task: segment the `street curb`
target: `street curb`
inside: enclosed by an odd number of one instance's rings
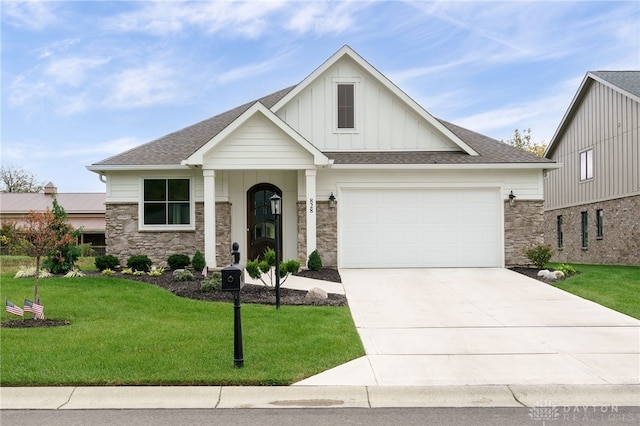
[[[0,410],[131,409],[200,409],[277,408],[347,408],[468,407],[517,407],[558,406],[640,406],[640,385],[500,385],[478,386],[317,386],[256,387],[182,386],[62,387],[0,387]]]

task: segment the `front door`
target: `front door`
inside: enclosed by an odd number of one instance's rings
[[[275,225],[274,216],[271,212],[270,199],[274,194],[282,195],[280,189],[273,185],[265,183],[254,185],[247,193],[247,212],[248,236],[247,240],[249,244],[248,248],[247,259],[252,260],[258,258],[262,258],[265,251],[270,248],[275,250]],[[282,241],[281,222],[281,214],[279,220],[279,241]]]

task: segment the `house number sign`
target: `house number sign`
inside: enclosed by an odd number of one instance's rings
[[[314,212],[314,200],[315,199],[311,198],[309,200],[309,212],[312,213]]]

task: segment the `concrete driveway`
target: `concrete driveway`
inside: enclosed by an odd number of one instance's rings
[[[365,356],[297,383],[297,385],[368,385],[393,386],[535,384],[640,384],[640,321],[506,269],[400,269],[396,270],[340,270],[342,279],[353,317],[366,351]]]

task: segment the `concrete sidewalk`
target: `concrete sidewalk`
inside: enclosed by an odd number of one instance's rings
[[[503,385],[499,386],[432,386],[426,387],[334,386],[274,387],[221,387],[217,386],[187,387],[126,387],[66,387],[0,388],[0,410],[40,410],[131,409],[193,409],[256,408],[334,408],[431,407],[557,407],[574,406],[605,407],[640,406],[640,389],[638,385],[585,385],[581,386],[553,385],[545,386]]]

